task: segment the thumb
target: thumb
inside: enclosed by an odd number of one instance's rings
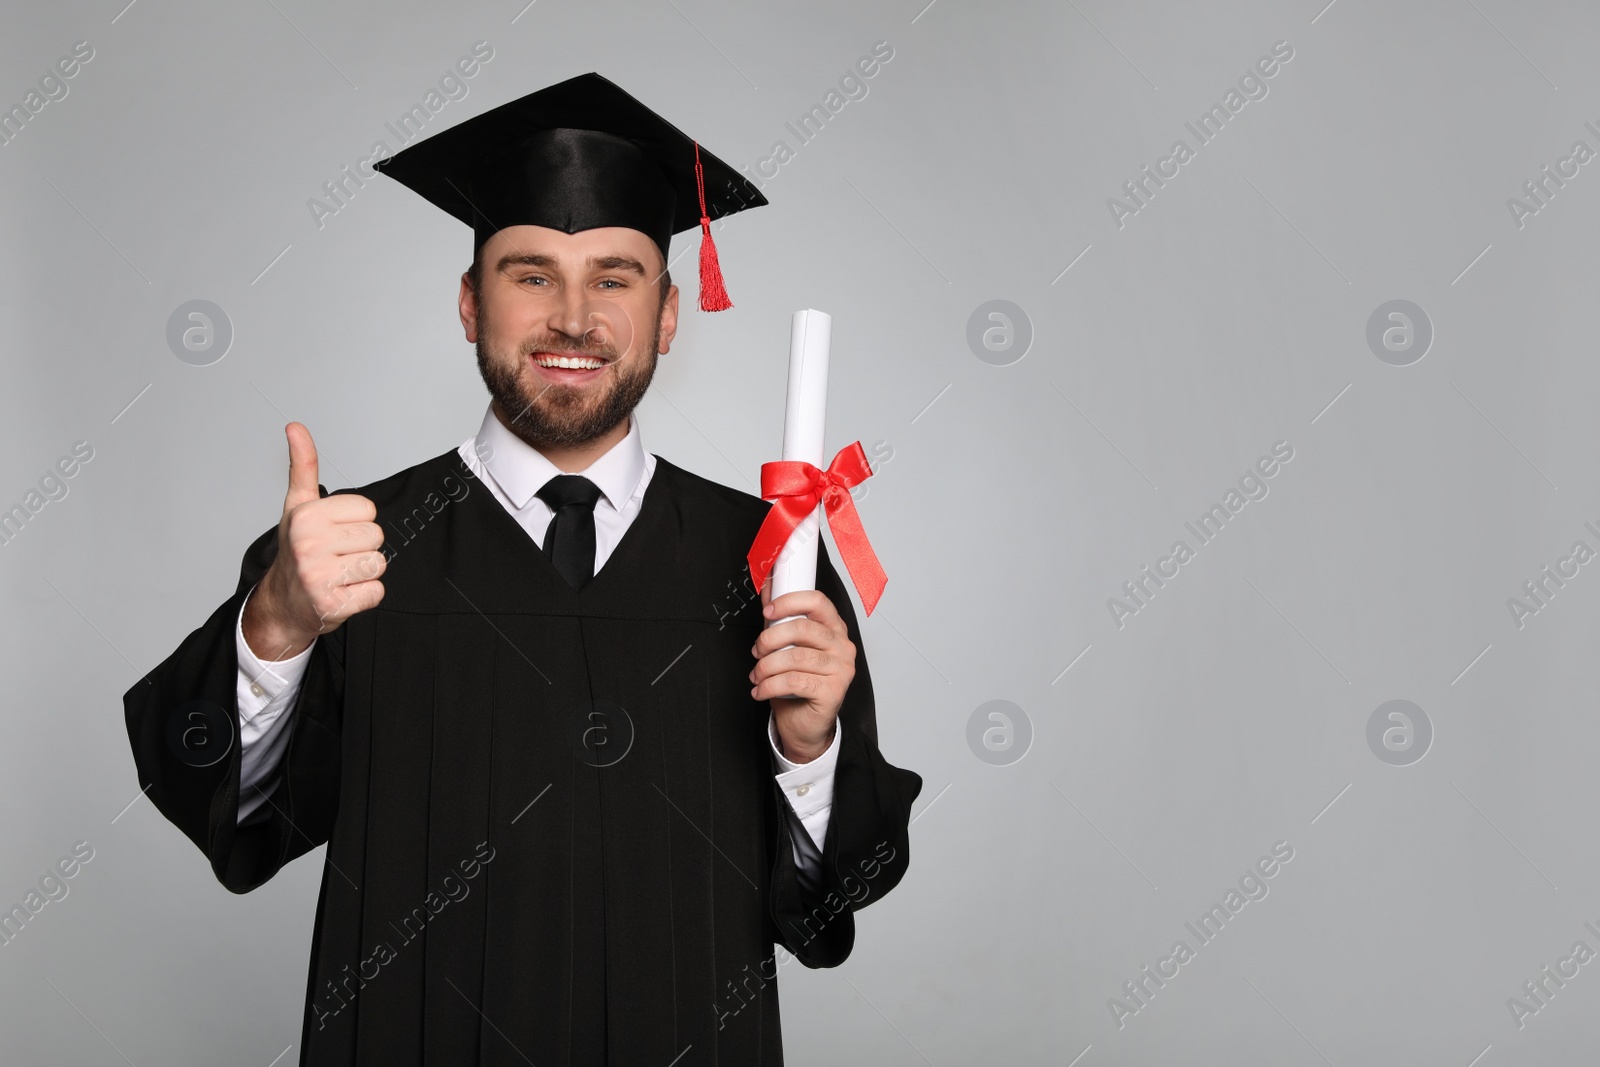
[[[289,483],[284,508],[286,513],[300,504],[319,499],[318,458],[314,442],[308,429],[298,422],[291,422],[286,428],[290,459],[289,466]]]

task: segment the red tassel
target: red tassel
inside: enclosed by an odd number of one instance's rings
[[[700,250],[700,308],[704,311],[717,311],[729,309],[733,306],[726,290],[715,246],[709,228],[709,219],[702,216],[702,242]]]
[[[733,306],[726,290],[715,245],[710,230],[710,220],[707,213],[703,181],[703,172],[696,141],[695,146],[695,174],[701,214],[702,242],[700,248],[700,309],[704,311],[717,311],[729,309]]]

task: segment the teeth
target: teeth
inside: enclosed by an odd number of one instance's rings
[[[543,358],[535,360],[540,366],[549,367],[558,367],[568,369],[597,369],[604,366],[604,360],[582,357],[571,357],[561,356],[553,359],[549,358]]]

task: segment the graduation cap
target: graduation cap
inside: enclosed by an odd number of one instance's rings
[[[536,225],[573,233],[592,228],[618,226],[639,230],[654,240],[666,261],[671,234],[701,226],[701,310],[721,310],[730,307],[709,227],[709,221],[769,202],[753,183],[608,79],[591,72],[552,85],[495,108],[423,140],[376,164],[376,168],[475,229],[474,253],[497,231],[515,225]]]

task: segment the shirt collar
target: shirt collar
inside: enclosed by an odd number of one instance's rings
[[[644,472],[645,454],[635,413],[629,412],[629,427],[625,437],[581,472],[562,471],[541,453],[505,427],[495,413],[491,402],[476,438],[476,449],[485,467],[513,505],[520,511],[550,479],[562,473],[580,473],[596,485],[614,510],[620,510],[630,498]]]

